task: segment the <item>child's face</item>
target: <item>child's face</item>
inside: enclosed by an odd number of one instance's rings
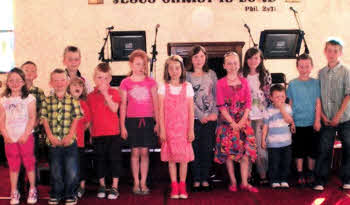
[[[229,55],[231,56],[227,56],[224,60],[223,68],[224,66],[224,68],[227,72],[227,74],[238,73],[239,67],[240,69],[240,64],[239,57],[234,55]]]
[[[308,77],[310,75],[311,71],[313,68],[311,61],[308,59],[301,59],[303,60],[299,60],[298,63],[297,69],[299,73],[300,76],[304,77]]]
[[[81,57],[79,52],[67,52],[64,56],[63,63],[69,71],[74,71],[78,70],[79,67],[81,62]]]
[[[270,98],[274,105],[275,104],[282,104],[284,103],[286,99],[286,95],[285,91],[274,91],[270,97]]]
[[[55,91],[56,92],[62,92],[66,91],[67,88],[69,83],[68,78],[65,73],[53,73],[51,77],[50,84]]]
[[[253,68],[254,70],[260,65],[261,61],[260,55],[261,54],[257,53],[247,60],[248,67],[252,70]]]
[[[84,89],[82,85],[78,83],[72,83],[69,85],[69,89],[71,94],[75,99],[79,99],[79,98],[82,94],[83,93],[83,89]]]
[[[171,79],[174,80],[179,80],[181,76],[182,72],[182,68],[180,62],[174,61],[170,61],[168,67],[168,71]]]
[[[342,54],[342,51],[340,46],[339,45],[335,45],[327,44],[325,48],[325,51],[324,52],[327,59],[328,63],[334,63],[338,62],[339,59]]]
[[[15,73],[10,73],[7,80],[7,85],[9,89],[10,89],[12,93],[15,92],[20,92],[23,86],[25,86],[25,83],[19,74]]]
[[[94,80],[96,87],[104,86],[108,86],[111,81],[112,77],[111,79],[111,74],[108,72],[106,73],[96,70],[94,76]]]
[[[27,64],[23,66],[22,65],[22,69],[25,74],[26,81],[32,81],[36,79],[37,77],[37,69],[35,65],[31,64]]]
[[[133,74],[136,75],[145,75],[146,64],[145,64],[144,60],[140,57],[135,57],[132,63],[131,61],[129,64],[131,68]]]
[[[194,68],[200,68],[202,69],[206,61],[206,58],[205,54],[201,51],[200,50],[197,54],[192,57],[192,63]]]

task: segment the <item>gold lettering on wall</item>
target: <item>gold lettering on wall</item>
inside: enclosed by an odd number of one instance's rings
[[[103,4],[104,2],[104,0],[88,0],[88,4]]]

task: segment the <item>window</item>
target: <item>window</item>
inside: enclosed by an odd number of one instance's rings
[[[14,34],[13,29],[14,31],[13,12],[13,0],[4,0],[0,1],[0,73],[7,72],[10,70],[14,67]]]

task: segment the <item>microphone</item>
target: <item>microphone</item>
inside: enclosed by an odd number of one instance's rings
[[[299,13],[292,7],[288,8],[294,12],[295,13]]]
[[[160,27],[160,24],[157,24],[156,27],[156,32],[158,32],[158,28]]]
[[[248,31],[249,33],[250,31],[250,29],[248,25],[246,24],[244,24],[244,26]]]
[[[108,30],[113,30],[114,28],[114,26],[110,26],[110,27],[105,28]]]

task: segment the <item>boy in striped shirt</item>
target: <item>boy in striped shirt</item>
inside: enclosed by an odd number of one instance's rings
[[[292,158],[291,143],[291,131],[289,127],[290,124],[294,125],[292,115],[292,111],[291,106],[285,103],[286,97],[286,88],[278,84],[271,87],[270,92],[270,97],[272,104],[267,109],[265,114],[264,121],[262,144],[262,148],[268,149],[268,166],[270,182],[272,188],[289,188],[289,185],[287,181],[291,162]]]

